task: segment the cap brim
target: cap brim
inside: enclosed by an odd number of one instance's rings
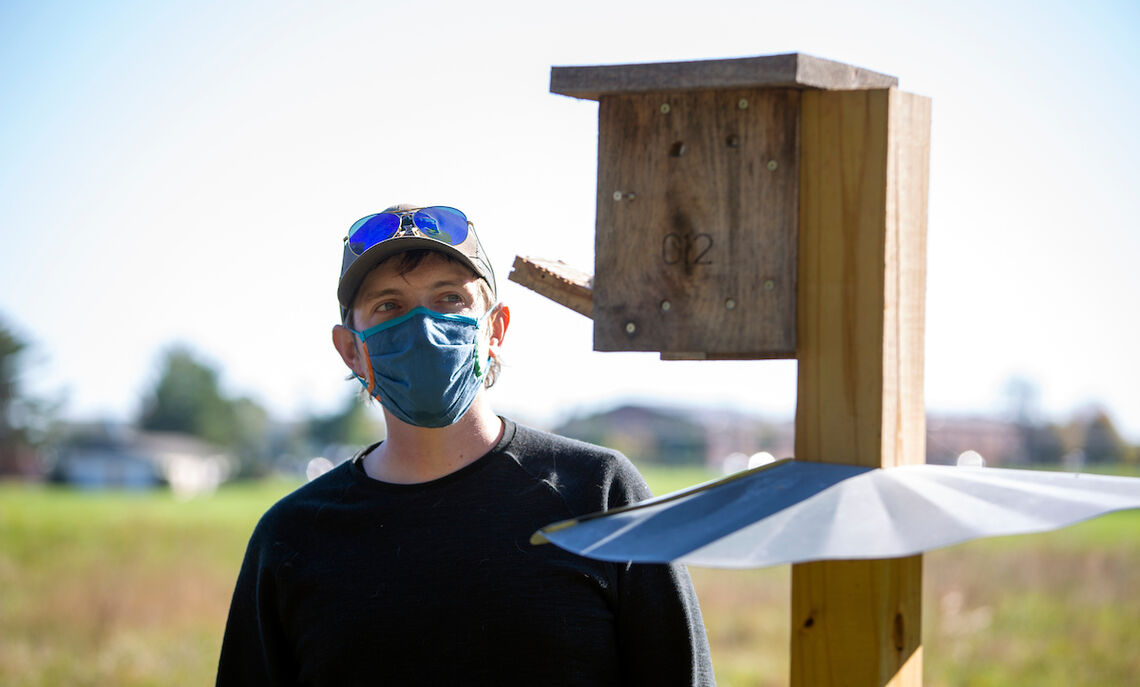
[[[449,255],[470,268],[474,274],[488,282],[494,291],[493,275],[488,275],[489,265],[482,266],[458,249],[444,242],[420,236],[404,236],[389,239],[376,244],[355,259],[341,277],[338,287],[338,300],[342,308],[342,313],[351,308],[357,291],[368,273],[386,259],[395,254],[417,249],[431,250]],[[351,255],[347,244],[344,249],[346,259]]]

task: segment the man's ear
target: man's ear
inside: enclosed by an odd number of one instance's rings
[[[343,325],[334,325],[332,332],[332,337],[334,346],[347,367],[360,377],[366,377],[367,367],[363,358],[363,351],[358,345],[358,338],[353,332]]]
[[[491,352],[497,355],[497,350],[502,344],[509,325],[510,317],[509,308],[505,305],[500,305],[490,314],[490,335],[489,344]]]

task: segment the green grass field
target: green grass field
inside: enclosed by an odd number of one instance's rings
[[[180,503],[166,492],[140,494],[94,493],[0,484],[0,686],[193,685],[211,684],[229,597],[248,533],[263,510],[295,484],[275,482],[227,486],[211,498]],[[1140,510],[1104,517],[1054,533],[979,541],[930,553],[925,557],[924,640],[926,685],[1129,685],[1140,681],[1140,654],[1133,647],[1140,620]],[[709,631],[719,685],[786,685],[789,614],[789,567],[748,571],[692,569]],[[700,470],[649,470],[646,475],[658,495],[713,477]]]

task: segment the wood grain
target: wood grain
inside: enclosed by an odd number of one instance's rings
[[[516,256],[509,279],[587,317],[592,317],[593,306],[592,289],[592,276],[585,272],[572,267],[561,261],[530,257]]]
[[[603,96],[599,110],[599,159],[594,293],[595,349],[605,351],[657,351],[674,355],[724,358],[793,357],[795,350],[796,244],[798,165],[799,90],[770,89]]]
[[[876,88],[885,88],[898,85],[898,78],[847,64],[800,53],[791,53],[730,59],[617,65],[551,67],[550,92],[584,99],[599,100],[606,95],[655,92],[674,92],[688,90],[781,88],[842,90]]]
[[[807,687],[877,687],[887,685],[898,687],[919,687],[922,683],[921,628],[922,555],[886,560],[828,561],[792,565],[792,598],[791,685]]]
[[[894,89],[846,92],[804,92],[802,103],[798,270],[798,391],[794,455],[799,459],[878,467],[924,462],[923,370],[926,212],[930,115],[930,100]],[[921,685],[921,555],[904,559],[810,563],[793,566],[791,685]]]

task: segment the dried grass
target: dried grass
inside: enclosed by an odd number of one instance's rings
[[[246,537],[260,513],[291,485],[227,489],[211,500],[178,504],[168,496],[88,495],[50,490],[31,492],[0,485],[0,687],[211,685],[227,606]],[[955,685],[1133,685],[1140,674],[1140,653],[1132,649],[1140,616],[1140,511],[1113,515],[1055,533],[975,542],[925,556],[924,647],[926,684],[936,687]],[[790,578],[788,566],[761,570],[733,571],[693,568],[720,686],[766,686],[787,685]]]

